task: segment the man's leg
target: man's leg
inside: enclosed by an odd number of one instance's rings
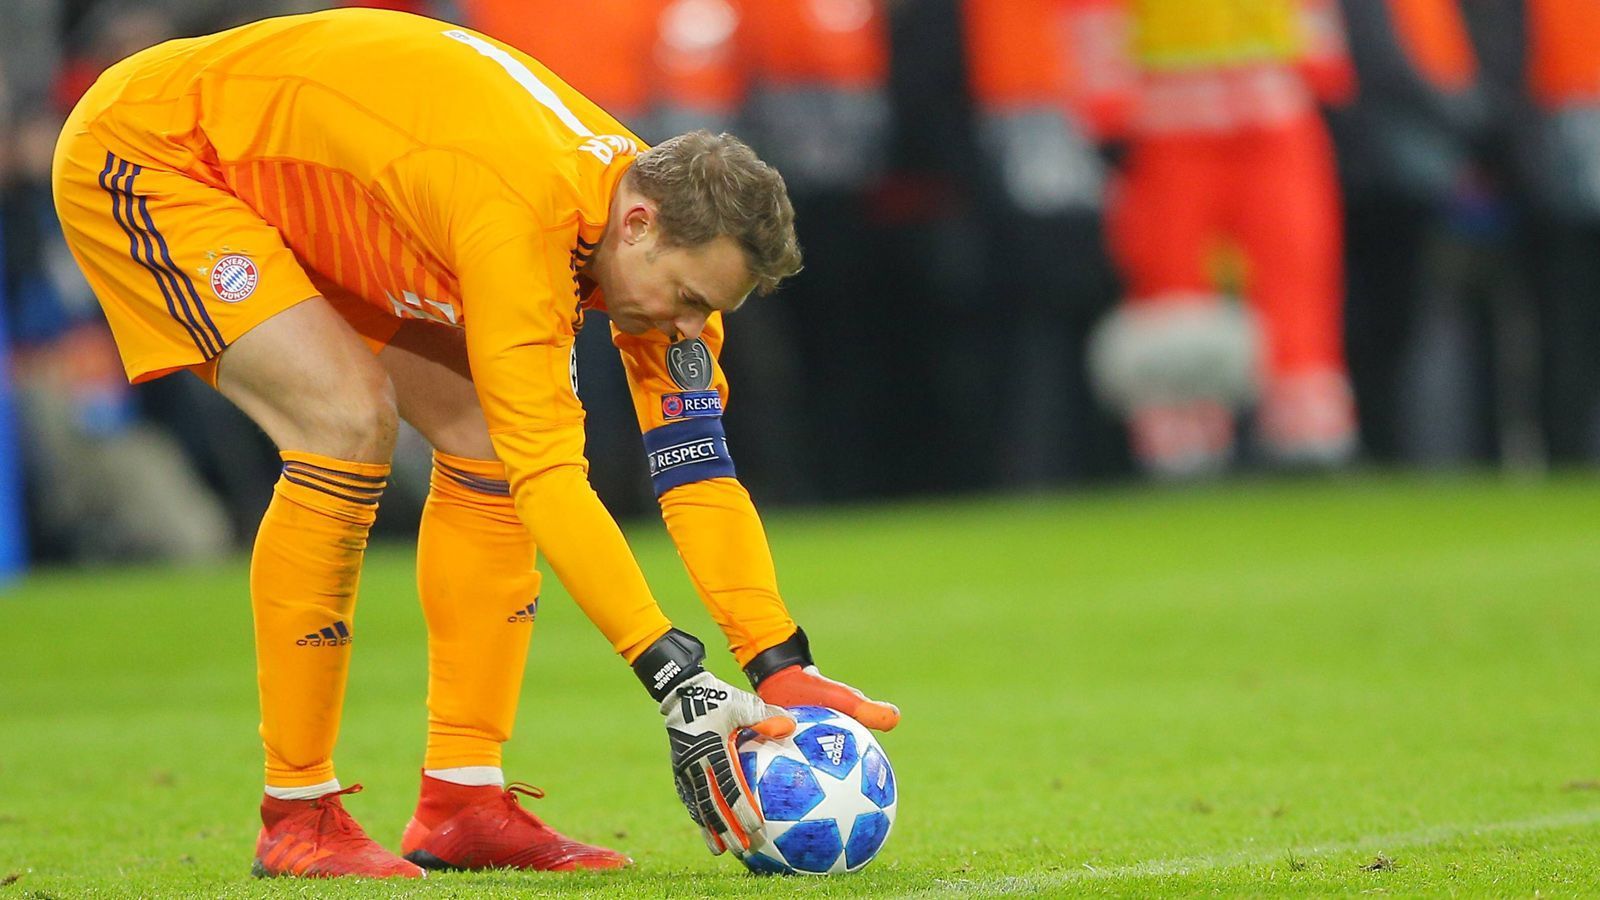
[[[1230,161],[1235,167],[1232,219],[1248,258],[1248,296],[1259,312],[1265,335],[1264,391],[1256,413],[1257,437],[1270,460],[1285,464],[1328,468],[1346,463],[1356,448],[1355,411],[1344,359],[1342,245],[1341,216],[1332,145],[1320,116],[1311,114],[1296,122],[1242,135]]]
[[[435,448],[434,465],[418,538],[418,588],[429,631],[429,728],[425,768],[468,783],[500,783],[501,744],[510,737],[538,597],[539,575],[534,569],[535,547],[513,508],[502,465],[497,461],[466,367],[461,333],[421,323],[403,327],[378,356],[395,386],[401,415],[424,435]]]
[[[104,309],[130,379],[143,380],[183,369],[194,370],[252,417],[278,445],[286,462],[258,535],[251,573],[268,790],[262,804],[263,830],[256,848],[259,874],[420,876],[422,872],[369,840],[343,811],[331,759],[343,695],[357,577],[369,525],[387,475],[396,419],[392,387],[359,336],[328,305],[278,231],[238,197],[184,174],[119,158],[87,133],[93,105],[87,100],[65,127],[53,168],[53,186],[64,237]],[[225,300],[203,278],[226,246],[253,264],[244,295]]]
[[[331,753],[337,737],[351,649],[356,591],[368,535],[387,476],[397,423],[393,390],[385,373],[350,326],[319,296],[279,313],[238,338],[221,356],[216,373],[217,388],[265,430],[279,448],[285,464],[257,534],[252,560],[251,583],[267,781],[255,869],[256,875],[418,875],[417,869],[372,842],[341,809],[339,788]]]
[[[421,323],[406,323],[378,356],[397,392],[399,413],[434,444],[434,466],[418,538],[418,589],[429,632],[429,724],[421,800],[401,844],[407,858],[429,867],[613,868],[629,862],[622,854],[566,839],[520,809],[513,794],[505,789],[500,750],[512,731],[537,604],[540,581],[531,537],[516,514],[502,464],[496,458],[470,377],[461,332]]]
[[[1132,142],[1125,169],[1112,195],[1108,238],[1128,294],[1125,304],[1106,318],[1100,330],[1128,334],[1129,340],[1118,342],[1133,353],[1127,365],[1110,362],[1119,354],[1095,354],[1109,363],[1094,374],[1104,387],[1119,381],[1112,373],[1126,369],[1163,374],[1125,398],[1130,447],[1136,460],[1149,472],[1166,477],[1195,477],[1215,474],[1231,461],[1235,441],[1234,396],[1209,384],[1200,390],[1186,372],[1193,367],[1204,371],[1206,382],[1229,383],[1229,347],[1239,344],[1224,312],[1210,263],[1221,236],[1221,213],[1228,188],[1224,179],[1227,149],[1220,139],[1209,135],[1145,135]],[[1137,354],[1160,345],[1154,366],[1144,364]]]
[[[217,388],[261,426],[279,448],[285,464],[255,541],[251,577],[269,794],[284,799],[305,799],[335,788],[331,752],[336,738],[351,647],[351,624],[362,557],[389,468],[397,416],[388,378],[350,327],[319,297],[288,309],[246,333],[224,352],[217,370]]]

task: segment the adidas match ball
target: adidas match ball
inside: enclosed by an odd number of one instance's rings
[[[856,871],[867,865],[881,849],[894,821],[897,804],[896,779],[886,755],[869,729],[844,714],[822,707],[797,707],[790,709],[799,725],[787,739],[767,739],[747,730],[738,743],[739,761],[746,779],[757,796],[765,822],[764,835],[758,836],[750,849],[738,854],[748,869],[761,874],[832,874]]]

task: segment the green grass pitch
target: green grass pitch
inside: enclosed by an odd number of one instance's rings
[[[771,515],[768,522],[785,593],[827,669],[903,706],[905,723],[884,739],[901,785],[900,817],[881,857],[862,874],[826,880],[758,879],[707,853],[672,793],[658,717],[637,683],[549,578],[507,772],[550,791],[534,809],[566,832],[629,850],[638,867],[612,876],[445,874],[418,884],[255,882],[248,877],[260,784],[250,623],[243,561],[217,569],[42,573],[0,596],[0,899],[95,896],[516,896],[574,894],[660,896],[1361,894],[1595,895],[1600,883],[1600,478],[1567,477],[1532,483],[1374,479],[1255,483],[1171,491],[1141,489]],[[424,643],[406,546],[382,546],[368,557],[339,763],[341,778],[368,788],[348,805],[376,837],[393,845],[414,801],[424,719]],[[638,523],[629,533],[662,601],[683,627],[716,638],[658,524]],[[737,673],[720,651],[712,664],[726,678]]]

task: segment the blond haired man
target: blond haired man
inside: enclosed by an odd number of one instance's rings
[[[627,856],[565,838],[522,809],[500,770],[500,746],[510,736],[539,589],[535,547],[645,686],[665,717],[677,789],[713,851],[748,843],[760,820],[728,747],[739,726],[782,735],[794,727],[777,704],[815,703],[839,708],[880,729],[894,726],[899,712],[819,675],[780,597],[760,520],[736,477],[719,421],[729,388],[717,364],[722,315],[800,269],[791,210],[781,178],[730,135],[686,134],[652,149],[529,57],[482,35],[423,18],[382,11],[343,10],[268,20],[147,50],[109,69],[71,115],[56,151],[56,204],[70,245],[104,306],[131,381],[190,369],[248,413],[280,447],[284,466],[256,540],[251,578],[267,781],[254,871],[261,875],[420,876],[423,867],[617,868]],[[420,800],[397,857],[370,839],[344,810],[332,761],[350,652],[359,568],[401,417],[435,446],[433,479],[418,537],[418,587],[429,631],[429,723]],[[663,615],[615,524],[589,487],[572,349],[585,309],[606,310],[630,381],[664,518],[696,585],[760,696],[723,683],[702,668],[703,647]]]

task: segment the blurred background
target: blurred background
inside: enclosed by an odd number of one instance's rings
[[[1391,468],[1494,468],[1530,474],[1600,462],[1600,4],[1564,0],[421,0],[378,4],[463,23],[528,51],[651,142],[699,126],[738,133],[786,175],[808,261],[800,277],[730,318],[723,364],[734,387],[726,424],[741,477],[763,507],[950,492],[1016,492],[1110,480],[1182,483],[1264,471],[1368,471]],[[38,564],[203,560],[233,553],[251,539],[279,466],[274,448],[242,415],[188,374],[129,388],[96,303],[62,243],[47,185],[54,138],[67,112],[104,66],[158,41],[333,4],[231,0],[3,0],[0,20],[0,572]],[[594,485],[617,515],[638,515],[655,507],[620,367],[598,323],[579,338]],[[402,439],[379,531],[412,532],[427,482],[428,451],[413,433]]]

